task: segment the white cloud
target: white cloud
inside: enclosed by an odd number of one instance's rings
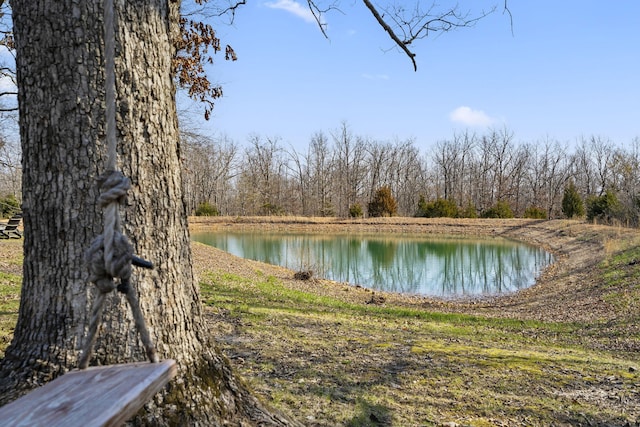
[[[316,20],[311,11],[307,6],[304,6],[297,2],[293,0],[278,0],[264,3],[267,7],[274,9],[278,9],[283,10],[303,19],[304,20],[311,23],[316,23]]]
[[[467,106],[461,106],[453,110],[449,115],[449,117],[452,122],[458,123],[469,126],[488,126],[498,121],[488,115],[483,111],[479,110],[474,110]]]

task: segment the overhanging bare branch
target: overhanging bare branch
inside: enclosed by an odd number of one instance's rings
[[[513,16],[508,6],[508,0],[504,0],[503,15],[504,13],[508,14],[510,21],[510,26],[512,34],[513,36]]]
[[[340,11],[335,2],[326,7],[321,9],[314,0],[307,0],[308,6],[318,26],[325,38],[329,38],[326,31],[327,27],[327,23],[324,21],[323,16],[330,11],[335,10]]]
[[[384,8],[374,5],[371,0],[361,0],[379,24],[395,44],[399,48],[408,56],[412,63],[415,71],[417,71],[416,54],[408,47],[415,41],[426,37],[433,32],[448,32],[459,28],[470,27],[480,20],[495,12],[497,6],[475,13],[461,10],[457,4],[449,8],[442,9],[435,1],[426,11],[421,8],[419,0],[412,1],[413,6],[407,7],[406,2],[399,2]],[[317,0],[307,0],[308,5],[323,35],[327,38],[326,25],[322,16],[331,9],[337,9],[334,4],[324,9],[320,8]],[[508,7],[508,0],[504,0],[504,12],[512,19],[511,13]]]
[[[228,15],[230,20],[231,25],[233,23],[235,19],[235,15],[238,8],[246,4],[246,0],[240,0],[242,1],[237,1],[233,2],[230,4],[225,8],[218,12],[217,16],[219,16]]]
[[[407,47],[408,43],[401,41],[390,26],[386,23],[373,4],[368,0],[363,0],[363,1],[367,7],[382,27],[389,35],[394,42],[405,52],[412,62],[414,67],[414,71],[417,71],[417,64],[415,60],[415,53],[411,52]]]

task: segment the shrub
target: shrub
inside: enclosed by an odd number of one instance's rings
[[[349,207],[349,216],[352,218],[360,218],[364,215],[362,206],[358,203],[355,203]]]
[[[547,219],[547,214],[545,210],[541,208],[533,206],[527,208],[524,213],[524,218],[535,219]]]
[[[428,208],[428,203],[427,203],[424,195],[420,195],[419,198],[418,204],[418,208],[414,216],[417,217],[424,217],[426,216],[426,212]]]
[[[483,212],[482,217],[485,218],[513,218],[514,216],[512,211],[507,201],[498,201],[494,206]]]
[[[371,217],[389,217],[397,214],[397,202],[392,195],[391,190],[389,186],[384,186],[377,190],[372,201],[368,205],[368,215]]]
[[[460,210],[458,215],[462,218],[478,218],[478,213],[475,205],[469,201],[467,205],[464,209]]]
[[[418,206],[418,212],[417,216],[432,218],[441,217],[447,217],[454,218],[458,216],[458,210],[457,205],[453,201],[445,199],[439,197],[434,201],[427,203],[424,198],[424,196],[421,196]]]
[[[196,217],[197,216],[218,216],[219,212],[217,208],[213,205],[206,201],[199,204],[195,212]]]
[[[568,185],[565,187],[562,202],[562,211],[565,216],[570,219],[576,217],[581,217],[585,214],[583,201],[578,192],[573,182],[571,180]]]
[[[613,191],[607,190],[604,194],[598,197],[594,196],[587,200],[587,219],[591,221],[596,220],[600,220],[609,223],[619,212],[621,207],[616,195]]]

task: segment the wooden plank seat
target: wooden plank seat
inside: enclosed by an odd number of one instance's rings
[[[159,363],[144,362],[103,366],[71,371],[65,374],[22,397],[0,408],[0,424],[4,426],[47,427],[61,426],[70,427],[119,426],[136,414],[142,406],[167,384],[175,375],[177,370],[175,361],[167,360]]]

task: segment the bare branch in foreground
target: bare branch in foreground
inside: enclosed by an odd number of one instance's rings
[[[408,8],[404,3],[399,2],[384,8],[374,5],[371,0],[361,0],[379,24],[392,40],[410,59],[413,65],[414,71],[417,71],[416,54],[408,47],[415,41],[426,37],[433,32],[447,32],[459,28],[472,27],[475,23],[496,11],[497,4],[487,11],[483,10],[475,14],[461,10],[457,4],[447,9],[439,10],[441,6],[434,2],[428,9],[424,10],[420,7],[420,2],[415,0],[414,5]],[[321,17],[329,10],[338,8],[334,4],[322,10],[318,5],[316,0],[307,0],[308,5],[323,35],[328,38],[326,31],[327,25]],[[512,23],[513,19],[508,4],[508,0],[504,0],[504,13],[508,14]]]
[[[386,23],[373,4],[368,0],[362,0],[378,22],[389,35],[394,42],[405,52],[412,62],[414,67],[414,71],[417,71],[417,64],[415,60],[415,54],[409,50],[407,46],[410,43],[406,43],[400,40],[391,27]]]

